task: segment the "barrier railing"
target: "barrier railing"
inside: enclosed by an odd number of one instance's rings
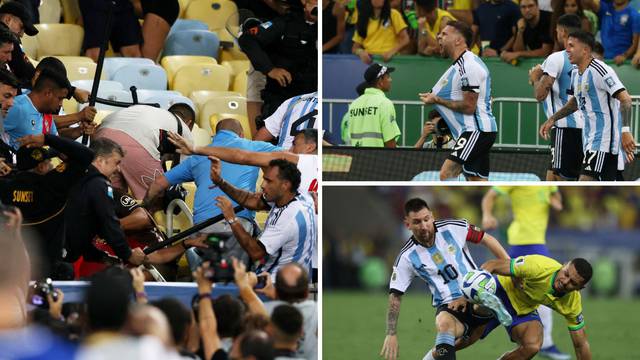
[[[541,138],[537,135],[539,127],[546,118],[542,105],[533,98],[507,97],[492,98],[492,105],[498,128],[498,135],[495,146],[525,148],[547,148],[547,144],[541,143]],[[408,135],[407,128],[414,124],[409,124],[408,113],[419,114],[419,128],[410,134],[419,136],[425,121],[427,108],[431,108],[420,101],[407,101],[393,100],[396,110],[397,121],[402,133],[399,142],[399,147],[413,146],[407,141]],[[324,124],[327,131],[332,134],[339,134],[342,117],[346,112],[347,107],[354,100],[350,99],[323,99],[323,103],[328,106],[328,111],[324,113],[328,121]],[[634,139],[639,140],[640,126],[640,96],[632,96],[633,105],[632,122],[632,128]],[[507,117],[511,114],[506,108],[515,105],[515,136],[513,140],[505,135]],[[532,123],[523,120],[535,113],[535,128],[532,127]],[[339,112],[339,119],[336,119],[336,105],[343,107],[344,111]],[[529,141],[523,141],[524,135],[528,136]],[[535,105],[535,111],[530,109]]]

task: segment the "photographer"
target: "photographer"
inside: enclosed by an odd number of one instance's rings
[[[238,41],[242,51],[246,53],[254,68],[267,76],[266,86],[262,92],[262,117],[265,118],[271,115],[284,101],[297,95],[313,92],[317,90],[317,0],[289,0],[289,12],[285,15],[261,24],[246,24]]]
[[[222,210],[226,221],[231,225],[234,235],[240,244],[250,256],[251,260],[256,261],[267,258],[266,262],[258,267],[274,275],[280,267],[289,262],[299,262],[309,269],[311,268],[312,254],[317,242],[317,230],[316,217],[313,200],[306,196],[300,194],[298,190],[301,180],[300,172],[293,163],[282,159],[276,159],[269,162],[269,166],[264,169],[262,188],[262,193],[252,193],[237,188],[227,182],[221,177],[220,160],[214,157],[209,157],[211,161],[211,178],[214,183],[229,196],[245,208],[256,210],[270,210],[264,230],[260,236],[254,238],[238,225],[231,201],[227,197],[221,196],[216,198],[217,204]]]
[[[420,148],[437,149],[451,149],[455,144],[455,140],[451,135],[450,131],[446,123],[438,112],[437,110],[431,110],[428,115],[428,121],[425,122],[423,126],[423,131],[420,137],[414,147],[420,149]],[[431,140],[427,140],[431,134]]]

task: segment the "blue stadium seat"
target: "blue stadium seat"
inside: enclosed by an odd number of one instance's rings
[[[184,96],[179,93],[172,91],[168,91],[164,92],[158,92],[149,96],[141,97],[139,93],[138,98],[139,102],[150,103],[159,103],[161,108],[166,110],[173,105],[177,103],[185,103],[192,107],[196,112],[197,110],[192,100]]]
[[[167,87],[167,75],[165,71],[161,66],[153,64],[129,64],[118,68],[109,79],[121,83],[125,89],[129,89],[131,86],[135,86],[140,89],[146,89],[165,90]]]
[[[155,64],[152,60],[145,58],[116,57],[106,57],[104,61],[103,67],[103,71],[106,73],[108,78],[110,79],[120,67],[131,64],[144,64],[151,65]]]
[[[123,90],[123,87],[121,83],[115,81],[105,80],[101,80],[99,86],[98,91],[103,90],[112,91],[119,90]],[[93,80],[77,80],[70,83],[75,87],[89,91],[91,91],[93,84]]]
[[[132,96],[130,91],[124,90],[104,90],[99,88],[98,93],[98,97],[111,100],[123,102],[132,102]],[[120,107],[118,107],[96,103],[96,109],[101,110],[106,110],[114,112],[123,109]],[[89,104],[79,104],[78,110],[81,110]]]
[[[165,42],[163,56],[178,55],[199,55],[217,58],[220,41],[216,33],[211,32],[207,30],[185,30],[172,33],[170,34]]]
[[[175,23],[172,26],[168,35],[169,36],[175,32],[179,31],[190,30],[208,30],[208,25],[202,21],[191,19],[177,19]]]

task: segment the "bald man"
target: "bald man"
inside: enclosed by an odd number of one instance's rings
[[[297,308],[303,314],[303,342],[296,355],[302,358],[313,360],[317,359],[317,331],[318,321],[317,304],[314,300],[308,299],[309,295],[309,276],[306,269],[298,263],[290,263],[281,267],[277,273],[274,285],[269,285],[264,289],[267,293],[271,290],[275,290],[275,301],[266,302],[265,306],[270,315],[278,305],[289,304]],[[267,284],[271,283],[268,278]]]
[[[195,181],[197,187],[194,202],[194,224],[200,223],[222,213],[212,200],[225,194],[218,187],[214,187],[210,177],[210,162],[206,156],[190,156],[165,174],[157,177],[151,185],[144,198],[144,203],[150,205],[152,209],[158,207],[158,201],[169,186],[186,182]],[[283,149],[261,141],[252,141],[244,138],[242,127],[239,121],[235,119],[223,119],[216,125],[216,133],[211,142],[208,146],[214,146],[258,152],[265,152],[282,151]],[[258,167],[222,162],[222,176],[230,183],[236,187],[251,192],[255,191],[259,171]],[[245,210],[237,214],[239,221],[247,232],[253,235],[257,230],[257,226],[254,220],[255,215],[253,211]],[[226,244],[229,254],[235,256],[248,264],[248,255],[232,237]],[[189,249],[186,254],[193,272],[201,262],[202,250]],[[225,223],[217,223],[203,230],[202,233],[223,232],[232,233],[229,225]],[[234,201],[233,206],[237,205]]]

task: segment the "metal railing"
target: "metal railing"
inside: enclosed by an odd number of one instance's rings
[[[495,146],[506,147],[531,148],[545,148],[549,145],[540,144],[540,138],[537,133],[542,121],[547,120],[541,105],[535,98],[506,97],[498,97],[492,99],[492,105],[498,128],[498,136],[496,140]],[[407,107],[413,108],[418,107],[420,112],[420,127],[418,130],[421,134],[425,119],[425,107],[430,106],[425,104],[420,101],[404,101],[394,100],[393,102],[396,107],[397,121],[402,133],[400,146],[407,146],[406,142],[407,114]],[[535,134],[535,144],[522,143],[523,117],[523,104],[535,104],[536,121]],[[504,134],[503,129],[505,113],[505,104],[516,104],[517,109],[516,116],[516,143],[504,142]],[[633,105],[632,122],[632,129],[634,137],[638,143],[640,130],[640,96],[632,96]],[[323,99],[323,103],[328,105],[328,121],[329,128],[327,129],[330,133],[334,133],[334,104],[343,104],[347,105],[354,101],[351,99]]]

